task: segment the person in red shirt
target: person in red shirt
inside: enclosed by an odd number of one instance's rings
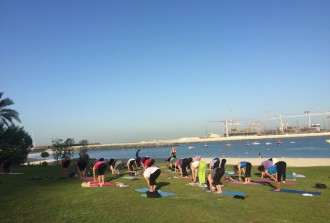
[[[104,174],[106,170],[108,167],[107,163],[105,162],[103,158],[100,159],[94,164],[93,169],[93,173],[94,183],[96,180],[96,171],[97,169],[98,178],[98,182],[101,187],[104,183]]]

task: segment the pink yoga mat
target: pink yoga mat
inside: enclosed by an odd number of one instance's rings
[[[275,181],[268,179],[261,179],[257,181],[255,182],[257,183],[261,183],[259,184],[266,183],[277,183]],[[296,184],[296,182],[294,181],[286,181],[285,184]]]

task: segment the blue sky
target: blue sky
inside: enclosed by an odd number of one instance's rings
[[[292,115],[303,114],[306,109],[315,112],[330,111],[330,0],[305,1],[301,0],[252,1],[240,0],[233,1],[155,0],[98,0],[94,1],[74,0],[0,0],[0,91],[5,92],[4,96],[14,100],[15,105],[11,107],[19,112],[25,130],[33,133],[37,145],[51,144],[51,140],[57,138],[73,138],[77,141],[85,139],[91,142],[109,143],[205,136],[206,131],[217,133],[223,132],[223,125],[208,121],[233,119],[240,120],[242,129],[252,120],[268,120],[277,115]],[[324,120],[312,120],[327,125],[329,120],[316,116]],[[276,120],[267,125],[277,127]],[[302,126],[307,119],[301,118],[299,122]],[[289,121],[298,123],[298,118]]]

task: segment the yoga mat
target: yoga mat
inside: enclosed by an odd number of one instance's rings
[[[100,186],[98,182],[90,182],[90,185],[95,187],[99,187]],[[115,185],[109,182],[105,182],[102,186],[115,186]]]
[[[275,191],[278,192],[290,193],[301,194],[308,194],[317,195],[321,195],[321,192],[313,191],[303,191],[299,190],[285,189],[280,189],[280,191]],[[270,190],[274,192],[274,189]]]
[[[276,183],[276,182],[270,179],[261,179],[257,181],[254,182],[261,184],[264,183]],[[284,184],[292,185],[298,183],[294,181],[285,181],[287,182],[283,183]]]
[[[179,176],[178,178],[178,176],[174,176],[173,178],[178,179],[192,179],[192,177],[191,176],[183,177]]]
[[[244,181],[233,180],[235,181],[230,181],[230,183],[238,184],[249,185],[260,185],[260,183],[255,182],[251,182],[247,184],[244,183]]]
[[[169,192],[165,192],[160,190],[158,190],[158,194],[159,192],[161,196],[164,197],[172,196],[176,196],[177,194]],[[138,189],[136,189],[134,190],[141,193],[145,193],[150,190],[149,189],[149,188],[142,188]],[[146,194],[143,194],[143,197],[146,197]]]
[[[222,191],[222,193],[218,195],[226,195],[233,196],[237,195],[242,196],[246,196],[245,192],[241,192],[231,191]],[[215,193],[217,192],[213,192],[211,193]]]
[[[232,171],[228,171],[228,173],[226,170],[225,175],[226,176],[236,176],[236,173]]]
[[[294,174],[292,175],[296,178],[305,178],[305,176],[300,174]]]
[[[95,178],[91,177],[86,176],[88,177],[84,176],[86,177],[82,178],[77,177],[76,179],[81,180],[93,181],[94,179]],[[96,178],[97,180],[97,177]]]
[[[286,177],[289,178],[305,178],[305,176],[300,174],[294,174],[296,173],[292,174],[286,174]]]
[[[138,180],[142,179],[142,178],[131,176],[124,176],[121,178],[133,180]]]

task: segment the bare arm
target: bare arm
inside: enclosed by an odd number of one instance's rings
[[[95,182],[96,180],[95,168],[93,166],[93,178]]]
[[[271,178],[269,179],[272,179],[276,181],[278,180],[272,175],[268,173],[268,170],[265,170],[264,173],[265,174],[269,177]]]
[[[113,166],[111,165],[110,164],[110,169],[112,173],[112,175],[115,175]]]

